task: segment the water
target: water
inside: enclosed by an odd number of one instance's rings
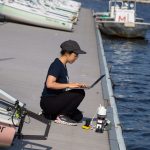
[[[149,70],[150,62],[150,30],[144,39],[124,39],[105,36],[103,34],[103,42],[106,55],[107,62],[112,65],[111,74],[112,79],[115,85],[114,92],[116,99],[117,106],[119,114],[119,117],[123,127],[123,134],[127,148],[129,150],[150,150],[150,68]],[[108,1],[104,0],[80,0],[84,7],[90,8],[96,11],[106,11],[108,7]],[[150,22],[150,4],[137,4],[137,13],[138,17],[144,17],[145,21]]]
[[[150,98],[150,71],[149,67],[150,63],[149,57],[150,59],[150,42],[143,40],[135,40],[113,39],[104,38],[104,46],[106,54],[108,64],[112,64],[112,69],[111,74],[113,81],[115,85],[114,92],[118,109],[120,120],[123,126],[123,133],[128,150],[146,150],[150,149],[150,145],[148,141],[150,141],[150,101],[149,96]]]

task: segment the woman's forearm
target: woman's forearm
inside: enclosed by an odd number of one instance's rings
[[[69,84],[67,83],[60,83],[55,82],[51,83],[48,83],[46,84],[47,88],[54,89],[56,90],[68,88]]]

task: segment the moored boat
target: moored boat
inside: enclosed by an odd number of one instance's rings
[[[135,24],[129,24],[121,23],[117,23],[113,21],[104,21],[99,24],[98,25],[98,26],[102,32],[108,35],[116,36],[121,37],[131,38],[135,38],[139,37],[144,38],[147,32],[150,28],[150,24],[141,22],[135,22]]]
[[[150,23],[145,23],[143,18],[136,18],[136,3],[130,2],[124,2],[120,0],[112,0],[110,1],[109,2],[109,11],[107,12],[102,12],[94,13],[95,19],[101,32],[106,33],[104,34],[110,35],[128,38],[140,38],[138,37],[144,38],[147,32],[150,28]]]

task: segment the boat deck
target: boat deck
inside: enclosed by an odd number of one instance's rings
[[[70,81],[76,81],[83,82],[90,84],[100,76],[100,70],[96,38],[95,27],[91,11],[87,9],[82,8],[80,13],[79,20],[73,32],[66,32],[36,27],[12,23],[0,24],[0,29],[0,88],[22,102],[26,103],[26,107],[30,110],[37,113],[41,110],[39,105],[40,101],[40,97],[49,65],[57,57],[59,57],[60,45],[63,41],[70,39],[76,40],[80,44],[81,48],[88,53],[85,55],[80,55],[77,61],[73,64],[68,66]],[[56,124],[52,122],[47,140],[43,140],[37,137],[44,134],[45,124],[31,118],[30,124],[24,124],[23,131],[23,135],[30,135],[29,138],[21,140],[15,140],[13,146],[5,149],[14,150],[83,150],[108,150],[110,149],[107,130],[103,133],[97,133],[92,130],[84,130],[81,128],[84,123],[79,123],[76,127]],[[84,112],[84,119],[93,117],[100,103],[104,105],[104,103],[101,84],[99,84],[90,90],[86,90],[86,96],[79,109]]]

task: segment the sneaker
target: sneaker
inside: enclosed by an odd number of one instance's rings
[[[57,116],[56,120],[53,122],[60,124],[68,125],[73,126],[77,126],[77,122],[64,115],[61,115]]]

